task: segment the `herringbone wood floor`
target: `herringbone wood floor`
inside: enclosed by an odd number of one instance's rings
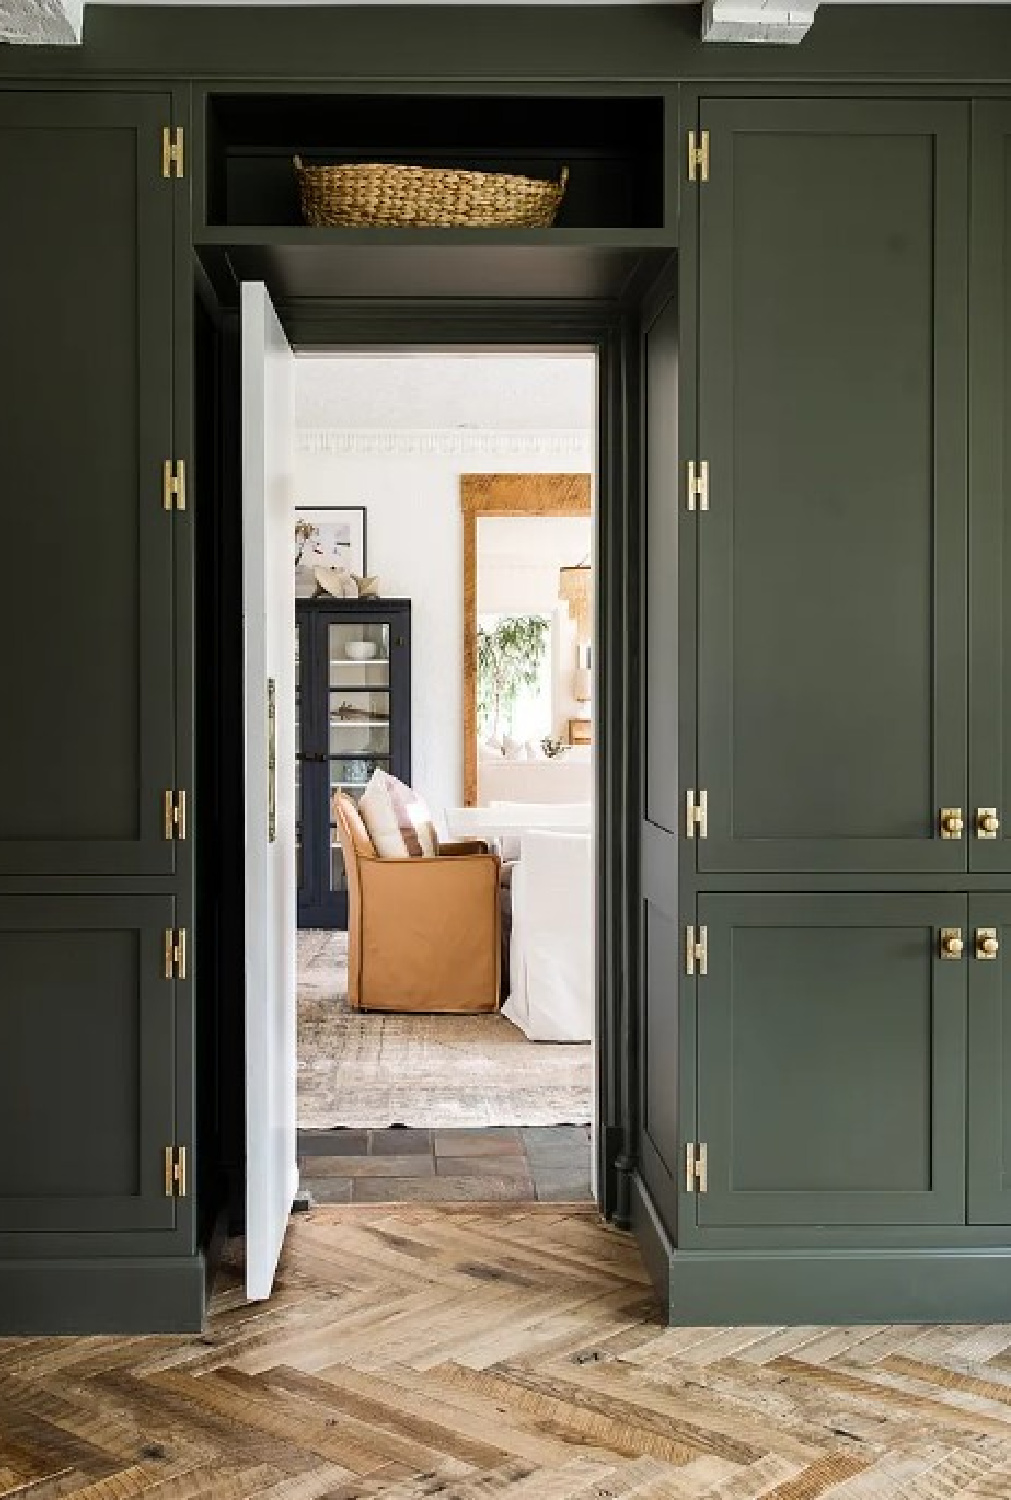
[[[0,1493],[41,1500],[73,1494],[79,1500],[246,1500],[338,1500],[506,1497],[510,1500],[695,1500],[816,1500],[1011,1498],[1011,1328],[663,1329],[632,1242],[601,1225],[590,1208],[526,1205],[325,1208],[292,1223],[276,1296],[269,1305],[245,1306],[235,1273],[226,1274],[205,1336],[182,1338],[0,1341]]]

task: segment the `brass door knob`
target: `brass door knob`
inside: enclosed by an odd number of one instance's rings
[[[996,928],[977,928],[975,934],[975,955],[977,959],[988,960],[995,960],[999,952],[999,940]]]
[[[942,928],[940,936],[940,954],[942,958],[952,960],[962,959],[964,947],[961,928]]]
[[[976,836],[985,839],[996,839],[1000,826],[999,816],[996,808],[978,808],[976,814]]]
[[[964,822],[961,808],[942,808],[940,815],[940,825],[941,837],[945,839],[960,839],[964,829]]]

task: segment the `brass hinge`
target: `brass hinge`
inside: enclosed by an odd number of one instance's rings
[[[185,980],[187,968],[186,953],[186,928],[174,929],[165,929],[164,940],[164,977],[169,980],[174,979]]]
[[[709,182],[710,160],[710,136],[707,130],[701,131],[697,137],[695,130],[689,130],[688,135],[688,180],[693,183],[697,181],[704,183]]]
[[[697,973],[701,976],[706,976],[708,972],[708,930],[704,924],[696,929],[694,925],[688,925],[686,929],[686,972],[690,977]]]
[[[185,461],[165,459],[163,467],[163,509],[168,512],[175,510],[182,512],[186,511],[186,478]]]
[[[186,790],[177,791],[167,790],[164,794],[164,836],[166,841],[178,840],[185,841],[187,836],[186,807]]]
[[[170,1146],[165,1147],[164,1155],[165,1171],[165,1196],[171,1198],[182,1198],[187,1197],[186,1150],[184,1146]]]
[[[689,512],[699,511],[704,512],[709,511],[709,464],[707,460],[695,461],[690,459],[687,463],[687,508]]]
[[[687,818],[686,835],[688,839],[693,839],[697,836],[700,840],[708,837],[708,802],[707,791],[703,789],[699,791],[697,801],[694,789],[688,789],[686,796]]]
[[[685,1185],[687,1193],[708,1193],[708,1148],[706,1143],[688,1143],[686,1147],[686,1180]]]
[[[162,136],[162,176],[167,179],[173,177],[180,179],[184,177],[185,169],[184,146],[184,134],[182,126],[164,126]]]

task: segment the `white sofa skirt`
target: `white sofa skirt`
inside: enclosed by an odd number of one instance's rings
[[[512,931],[510,965],[510,993],[502,1012],[532,1040],[560,1042],[590,1042],[593,1038],[593,975],[594,965],[592,836],[587,832],[527,830],[522,833],[520,857],[512,876]]]

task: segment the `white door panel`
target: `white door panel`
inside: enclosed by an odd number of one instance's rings
[[[292,539],[294,496],[294,358],[264,285],[248,282],[241,287],[243,576],[245,787],[246,1174],[246,1289],[249,1300],[269,1298],[297,1183],[296,1034],[295,677],[294,573]]]

